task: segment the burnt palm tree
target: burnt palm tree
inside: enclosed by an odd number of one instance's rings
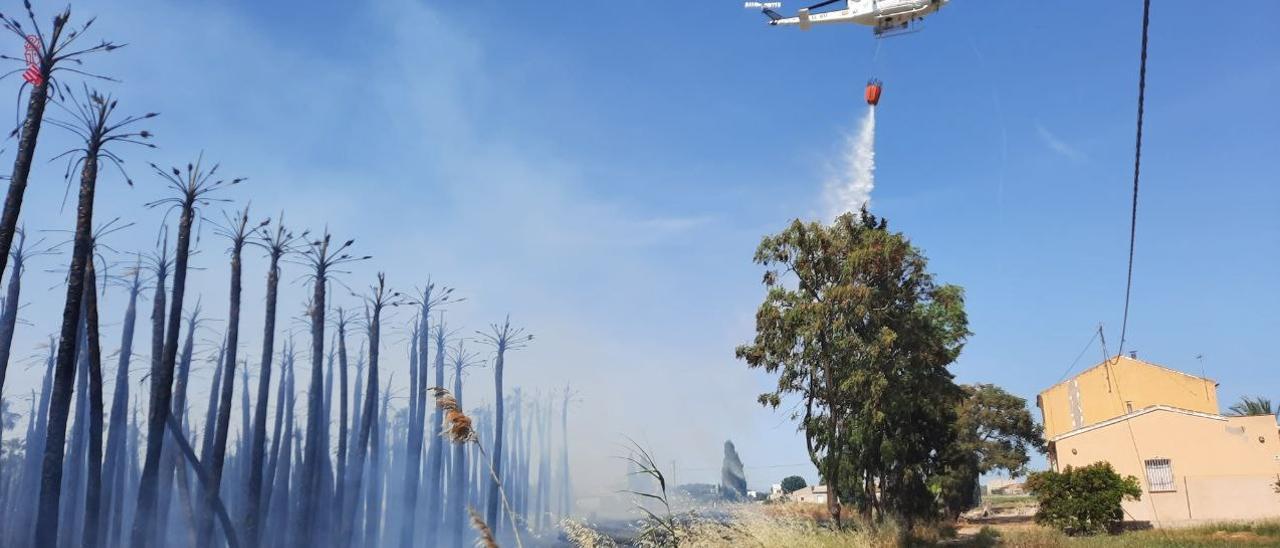
[[[358,432],[352,456],[349,476],[351,484],[346,491],[349,501],[345,506],[340,539],[340,543],[354,544],[355,540],[353,536],[354,515],[362,483],[365,463],[370,447],[370,440],[378,415],[377,408],[379,391],[378,386],[378,367],[382,312],[388,306],[394,307],[400,304],[400,294],[387,289],[384,273],[378,273],[377,284],[370,288],[370,294],[364,298],[366,325],[368,333],[369,355],[369,366]],[[372,483],[376,478],[369,478]],[[376,515],[369,518],[376,519]]]
[[[117,101],[84,88],[85,100],[80,99],[68,89],[66,94],[70,99],[64,109],[72,119],[68,121],[50,120],[53,124],[68,130],[83,140],[83,148],[75,148],[59,156],[74,155],[66,170],[68,179],[79,166],[80,184],[73,249],[67,276],[67,290],[62,321],[45,444],[35,534],[36,545],[47,546],[56,542],[58,530],[58,511],[66,429],[68,419],[78,342],[76,336],[85,289],[85,271],[91,253],[94,199],[101,160],[105,160],[120,168],[122,162],[108,147],[114,143],[133,143],[154,146],[139,140],[151,137],[148,132],[128,129],[137,122],[152,117],[155,113],[118,119],[114,117]]]
[[[447,529],[443,546],[462,546],[467,502],[465,494],[467,490],[467,481],[469,477],[465,444],[451,444],[452,464],[450,471],[448,491],[449,495],[448,504],[445,514],[445,525]],[[457,340],[455,348],[451,351],[449,357],[453,367],[453,393],[459,409],[463,409],[463,377],[467,368],[478,366],[483,363],[477,354],[466,351],[464,340]]]
[[[50,94],[57,91],[55,76],[60,72],[70,72],[74,74],[103,78],[81,70],[82,58],[93,53],[111,51],[121,46],[112,42],[102,41],[95,45],[81,48],[75,44],[93,22],[92,18],[78,28],[67,28],[70,17],[69,8],[54,16],[48,32],[38,24],[29,0],[24,5],[30,31],[18,19],[0,14],[0,26],[22,39],[28,55],[22,59],[0,54],[0,59],[27,62],[27,56],[31,57],[30,66],[11,71],[6,75],[24,73],[25,82],[23,88],[30,84],[26,117],[20,127],[14,129],[10,136],[19,135],[18,148],[7,194],[0,216],[0,277],[5,270],[33,160],[36,145]]]
[[[156,507],[161,471],[161,457],[166,419],[170,412],[173,396],[173,380],[178,348],[178,339],[189,258],[191,251],[191,232],[198,208],[209,203],[208,194],[243,181],[240,179],[216,179],[217,165],[205,172],[202,155],[194,164],[188,164],[185,172],[174,166],[169,172],[151,163],[153,169],[177,195],[149,203],[148,207],[166,206],[180,211],[179,224],[174,261],[172,299],[165,332],[165,339],[159,366],[151,372],[151,390],[147,424],[147,445],[130,544],[139,547],[150,546],[154,539]]]
[[[512,328],[508,315],[503,324],[491,324],[489,332],[476,332],[480,340],[493,348],[495,353],[494,370],[495,387],[494,418],[494,430],[490,469],[492,482],[487,493],[485,523],[497,524],[499,504],[502,496],[503,441],[504,403],[503,377],[506,352],[524,348],[533,339],[533,335],[525,333],[524,328]]]
[[[280,275],[280,262],[287,254],[293,251],[300,238],[305,238],[306,234],[296,236],[284,226],[282,213],[274,228],[260,227],[256,230],[257,238],[247,242],[266,250],[269,260],[266,294],[264,329],[258,390],[252,432],[246,506],[244,519],[245,527],[244,535],[246,544],[251,547],[256,547],[262,539],[258,524],[263,517],[261,513],[266,439],[266,425],[272,362]],[[278,442],[279,425],[277,426],[273,444]],[[278,409],[277,424],[281,415]],[[282,400],[277,407],[283,404]]]
[[[410,428],[407,439],[406,484],[411,487],[405,490],[405,514],[410,517],[404,521],[400,539],[401,546],[407,548],[413,544],[418,484],[425,424],[428,381],[427,376],[429,361],[430,333],[429,319],[433,310],[449,302],[453,289],[445,287],[439,288],[429,280],[418,299],[420,322],[415,333],[417,349],[416,360],[418,364],[416,377],[411,375],[411,401]],[[434,414],[432,443],[428,455],[426,484],[429,497],[425,525],[425,542],[430,545],[435,544],[439,525],[440,499],[444,493],[442,481],[442,445],[439,439],[440,425],[442,418],[441,410],[435,409]],[[438,356],[434,386],[443,385],[443,356]]]
[[[10,360],[10,354],[18,320],[18,310],[20,306],[21,286],[21,280],[25,270],[26,261],[33,257],[52,253],[52,248],[42,247],[43,240],[37,241],[29,247],[26,243],[25,230],[17,229],[17,245],[10,254],[13,267],[6,290],[0,315],[0,394],[2,394],[5,382],[6,371]]]
[[[346,345],[346,332],[349,320],[344,309],[340,307],[336,311],[336,319],[335,323],[336,331],[339,378],[339,433],[336,468],[335,505],[334,519],[340,520],[335,522],[340,524],[343,517],[342,509],[345,498],[347,452],[349,437],[348,417],[349,413],[348,404],[348,355]]]
[[[264,479],[258,487],[262,502],[256,518],[266,524],[270,524],[271,510],[282,448],[282,439],[290,437],[288,433],[292,428],[293,393],[291,368],[293,360],[292,340],[287,340],[281,351],[281,369],[275,413],[270,460],[266,467]],[[266,536],[266,532],[258,532],[259,538],[248,540],[256,545]],[[287,446],[282,450],[287,458],[288,452]],[[289,401],[287,412],[285,405]],[[286,418],[290,419],[286,425]]]
[[[226,225],[219,229],[219,233],[230,240],[231,247],[229,308],[225,344],[225,376],[218,399],[217,425],[215,429],[211,462],[206,462],[211,479],[212,489],[206,491],[206,511],[202,514],[198,532],[201,546],[209,546],[212,530],[212,503],[219,493],[226,453],[226,446],[230,423],[230,415],[233,397],[238,343],[241,296],[242,264],[241,258],[244,247],[252,233],[266,226],[268,222],[264,221],[251,228],[249,224],[249,211],[248,206],[233,217],[228,217]]]
[[[315,532],[315,519],[318,514],[324,476],[322,463],[326,461],[329,448],[322,443],[327,422],[324,418],[323,393],[323,372],[326,295],[329,276],[344,272],[336,269],[340,266],[370,258],[351,255],[348,251],[355,241],[349,239],[338,246],[326,229],[320,237],[309,244],[302,254],[302,262],[310,268],[309,278],[313,285],[313,289],[309,312],[311,336],[311,377],[307,402],[306,454],[302,463],[301,505],[295,541],[300,546],[310,546]]]
[[[123,284],[128,294],[126,311],[121,330],[121,340],[108,427],[103,470],[105,481],[103,494],[106,502],[106,517],[102,529],[107,536],[119,530],[121,520],[126,461],[125,444],[127,433],[129,390],[128,374],[131,361],[137,314],[137,301],[142,288],[142,260],[139,254],[135,266],[131,269],[132,277]],[[106,544],[112,546],[117,544],[117,538],[105,538]],[[15,260],[15,273],[18,268]]]
[[[87,262],[85,273],[85,302],[87,345],[86,357],[89,370],[89,442],[87,463],[88,469],[85,505],[83,545],[87,548],[96,548],[100,540],[99,520],[101,506],[102,468],[103,406],[101,359],[99,332],[99,318],[97,302],[96,275],[92,253]]]

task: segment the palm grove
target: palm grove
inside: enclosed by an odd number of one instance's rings
[[[1031,451],[1041,447],[1039,428],[1030,418],[1025,401],[990,385],[958,386],[949,370],[969,335],[961,287],[936,283],[924,257],[904,236],[864,209],[858,214],[843,214],[830,225],[796,220],[780,233],[763,238],[754,259],[765,268],[766,295],[756,314],[756,335],[752,343],[738,347],[736,355],[750,366],[777,375],[776,389],[759,397],[760,403],[777,408],[786,401],[797,401],[794,412],[812,461],[833,496],[827,498],[828,510],[838,525],[842,517],[841,504],[851,505],[862,519],[895,519],[905,523],[958,513],[972,504],[980,474],[999,469],[1015,474],[1023,472]]]
[[[27,68],[18,92],[26,98],[26,116],[14,131],[19,143],[0,222],[0,275],[8,274],[0,312],[0,518],[0,546],[290,546],[461,545],[469,541],[467,507],[501,536],[536,535],[550,530],[572,505],[567,441],[568,388],[529,395],[503,389],[503,372],[512,354],[533,339],[508,320],[470,336],[447,325],[446,307],[459,301],[451,290],[427,280],[415,292],[395,292],[381,273],[363,290],[348,290],[346,266],[372,259],[357,252],[356,241],[285,226],[282,213],[269,220],[228,204],[244,178],[226,176],[203,156],[177,167],[149,166],[166,197],[144,204],[177,223],[158,227],[155,250],[117,251],[104,242],[131,223],[102,222],[94,204],[100,175],[120,173],[132,187],[123,163],[130,147],[155,147],[144,125],[157,114],[122,115],[115,98],[87,84],[109,80],[86,67],[92,57],[121,47],[110,41],[82,44],[93,20],[73,26],[69,8],[44,25],[27,2],[22,18],[0,15],[0,23],[25,46]],[[44,125],[69,133],[77,145],[52,157],[67,160],[66,183],[77,188],[73,237],[58,283],[65,291],[60,324],[40,362],[44,378],[24,414],[3,389],[16,333],[26,330],[18,315],[28,260],[61,252],[19,228],[20,208]],[[201,243],[198,225],[215,206],[225,212],[213,231],[227,244],[226,316],[205,315],[211,305],[187,293],[187,280]],[[489,399],[495,405],[474,407],[477,436],[455,444],[442,437],[441,393],[456,407],[463,405],[466,369],[490,364],[497,390],[480,398],[468,392],[465,401]],[[253,363],[240,342],[242,290],[261,271],[266,285],[261,349]],[[380,370],[386,324],[407,323],[408,390],[396,394],[391,381],[407,372]],[[279,310],[279,288],[286,275],[307,287],[309,297],[297,318]],[[104,355],[100,325],[122,316],[117,352]],[[99,310],[107,292],[123,294],[122,310]],[[207,397],[204,409],[192,405],[201,390]],[[205,268],[219,261],[216,252],[205,255]],[[296,319],[302,333],[292,335],[289,319]],[[36,219],[64,219],[41,211]],[[12,432],[25,415],[25,432]],[[206,381],[196,369],[213,369]],[[102,367],[114,355],[114,369]]]

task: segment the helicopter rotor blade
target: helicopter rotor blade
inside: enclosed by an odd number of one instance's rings
[[[840,0],[826,0],[810,6],[805,9],[811,10],[824,7],[842,1]]]

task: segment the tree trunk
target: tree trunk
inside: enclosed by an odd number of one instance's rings
[[[126,439],[128,432],[129,372],[137,315],[137,301],[141,287],[140,264],[135,268],[133,279],[129,287],[128,303],[121,331],[121,341],[108,428],[103,472],[105,479],[103,497],[106,502],[106,519],[101,526],[107,546],[115,546],[119,543],[113,532],[119,531],[123,509],[120,504],[125,478]]]
[[[200,519],[199,538],[201,547],[208,547],[212,530],[212,521],[209,516],[212,505],[219,497],[225,458],[235,380],[235,369],[237,362],[238,332],[240,319],[243,238],[234,242],[231,259],[230,272],[230,297],[225,347],[226,363],[226,374],[221,388],[213,448],[212,461],[208,462],[211,490],[205,492],[205,511]],[[210,399],[215,396],[211,392]]]
[[[161,463],[162,469],[159,487],[159,507],[162,518],[166,509],[170,508],[176,479],[180,500],[176,505],[184,524],[187,528],[188,545],[195,545],[193,498],[190,489],[190,482],[180,454],[176,448],[171,445],[161,450]],[[175,372],[173,392],[173,407],[169,414],[176,417],[177,422],[185,427],[189,424],[187,416],[187,397],[189,390],[190,371],[193,359],[195,331],[198,325],[201,308],[198,301],[188,321],[188,326]],[[156,522],[156,540],[162,545],[167,541],[169,520],[161,519]]]
[[[312,546],[316,527],[315,518],[322,490],[322,460],[327,454],[327,447],[323,446],[322,428],[328,427],[323,418],[323,377],[326,271],[323,261],[315,272],[311,308],[311,379],[308,391],[308,409],[306,443],[306,455],[303,461],[303,480],[301,492],[301,513],[297,521],[298,533],[295,541],[298,546]]]
[[[10,186],[0,216],[0,277],[6,268],[29,175],[48,97],[49,75],[45,74],[40,83],[32,86],[29,97],[27,114],[22,126],[14,166],[10,180]],[[62,25],[55,22],[53,33],[60,33]]]
[[[103,387],[99,333],[99,322],[96,291],[96,275],[92,254],[86,263],[85,284],[86,295],[87,361],[89,369],[89,426],[88,467],[83,530],[84,534],[83,544],[87,548],[97,548],[100,542],[99,527],[102,485],[103,397]]]
[[[245,537],[247,545],[251,548],[256,548],[261,538],[258,525],[261,518],[266,423],[272,362],[280,270],[279,265],[280,253],[272,252],[267,279],[265,319],[260,374],[254,422],[248,485],[246,487],[248,492],[245,517]],[[278,440],[279,426],[273,439]]]
[[[208,393],[209,394],[203,426],[201,441],[202,446],[199,455],[203,462],[208,463],[212,453],[212,446],[214,440],[219,400],[216,396],[222,384],[226,354],[226,342],[225,338],[220,346],[218,356],[215,365],[215,370]]]
[[[503,442],[504,393],[503,385],[504,349],[500,346],[497,352],[494,371],[495,389],[494,439],[490,466],[493,478],[487,495],[485,521],[492,526],[499,524],[498,517],[499,504],[501,495],[502,468]]]
[[[198,479],[206,492],[210,491],[212,486],[211,478],[206,474],[204,469],[184,435],[179,424],[171,414],[166,419],[166,425],[180,454],[185,457],[189,465],[195,472]],[[219,498],[215,497],[212,502],[212,510],[217,516],[223,527],[230,548],[239,548],[239,542],[225,506]]]
[[[347,450],[349,438],[348,417],[348,358],[346,344],[346,320],[343,309],[338,309],[337,335],[339,382],[339,432],[336,473],[337,479],[336,483],[334,523],[341,524],[345,516],[343,511],[346,494],[345,489],[347,482]],[[343,528],[339,526],[339,534]]]
[[[289,372],[291,363],[291,350],[286,344],[286,349],[282,352],[281,373],[279,383],[272,439],[271,453],[264,480],[259,486],[262,504],[260,508],[251,515],[257,523],[269,525],[270,512],[274,499],[274,492],[278,473],[283,441],[291,427],[284,424],[286,401],[290,406],[290,417],[292,405],[292,392]],[[267,532],[259,529],[249,541],[256,545],[261,543]]]
[[[571,479],[569,470],[568,435],[567,429],[568,407],[571,397],[571,393],[567,385],[566,387],[561,409],[561,430],[562,434],[560,468],[561,473],[560,490],[560,508],[561,518],[567,518],[572,514],[573,506]]]
[[[424,427],[422,420],[424,413],[421,404],[420,384],[426,377],[428,345],[426,336],[428,319],[420,315],[410,337],[410,386],[409,427],[407,431],[403,487],[404,495],[402,510],[405,517],[402,521],[399,542],[401,548],[409,548],[414,545],[413,536],[417,522],[416,510],[421,466]],[[428,534],[426,544],[433,545],[431,521],[432,517],[430,513],[426,516]],[[424,309],[429,314],[429,309],[424,298]]]
[[[455,443],[451,444],[452,460],[448,493],[448,508],[445,521],[445,526],[448,531],[445,546],[464,546],[463,535],[465,520],[465,508],[467,504],[466,489],[468,476],[465,449],[467,444]],[[463,357],[459,355],[456,359],[454,365],[454,371],[453,394],[457,402],[459,409],[464,409],[462,373],[464,364]]]
[[[92,143],[83,161],[73,250],[67,280],[67,286],[53,387],[50,403],[48,426],[45,441],[34,543],[38,546],[52,546],[56,541],[59,529],[58,516],[67,423],[73,388],[77,347],[77,331],[84,292],[84,274],[92,245],[91,238],[94,197],[98,164],[98,143]],[[11,210],[15,224],[20,197],[15,200],[14,195],[18,172],[16,163],[14,180],[4,209],[4,219],[9,219]],[[7,256],[12,234],[11,227],[7,236],[0,234],[0,247],[4,247],[2,255]],[[43,99],[37,109],[34,105],[29,110],[28,121],[34,116],[38,119],[43,110]],[[18,195],[25,188],[26,172],[22,171],[22,185],[17,187]],[[34,148],[34,134],[38,129],[32,128],[30,148]],[[31,151],[27,151],[26,166],[28,170]],[[5,221],[0,219],[0,233],[4,231]]]
[[[82,539],[80,534],[83,515],[85,476],[87,468],[88,383],[87,329],[86,324],[87,315],[84,310],[86,304],[82,302],[81,318],[77,336],[79,343],[76,364],[76,381],[74,391],[74,401],[69,438],[62,470],[63,476],[62,494],[59,506],[59,517],[60,529],[58,536],[60,545],[70,545]]]
[[[369,367],[363,402],[363,410],[360,415],[360,427],[350,467],[353,476],[350,487],[347,491],[351,500],[350,509],[344,513],[342,540],[355,546],[355,532],[354,515],[359,501],[366,459],[371,450],[371,440],[377,416],[378,388],[378,368],[380,337],[380,319],[381,307],[374,305],[371,316],[368,320]]]
[[[442,436],[443,410],[433,405],[432,421],[430,426],[431,432],[431,443],[427,460],[427,484],[430,497],[427,501],[426,535],[426,545],[438,544],[442,502],[446,495],[443,474],[445,440]],[[444,376],[444,350],[447,333],[442,318],[435,332],[435,387],[443,387],[445,383]],[[423,380],[419,390],[423,409],[427,401],[427,393],[425,380],[427,368],[427,354],[424,348],[422,371]],[[424,318],[423,326],[425,331],[428,324]]]
[[[13,253],[13,270],[10,276],[3,304],[3,310],[0,314],[0,394],[3,394],[7,368],[9,364],[13,338],[16,331],[17,314],[20,303],[21,278],[24,272],[23,243],[24,238],[20,238],[18,246]]]
[[[173,295],[165,333],[165,342],[158,368],[153,368],[151,377],[152,385],[147,425],[147,449],[139,489],[138,502],[133,527],[131,544],[137,548],[149,547],[154,539],[156,506],[159,490],[159,481],[161,472],[161,452],[163,445],[165,422],[172,406],[173,392],[173,379],[178,347],[178,340],[190,248],[191,230],[194,218],[194,198],[183,201],[176,246],[173,285]]]

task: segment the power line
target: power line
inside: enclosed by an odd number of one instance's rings
[[[1128,265],[1124,310],[1118,355],[1122,355],[1126,339],[1131,295],[1136,235],[1136,220],[1138,203],[1143,122],[1144,112],[1146,68],[1148,53],[1148,40],[1150,0],[1144,0],[1143,23],[1141,45],[1136,135],[1132,202]]]
[[[1061,383],[1070,373],[1089,349],[1091,348],[1095,340],[1101,335],[1102,328],[1101,325],[1094,331],[1092,337],[1055,384]],[[1103,359],[1106,359],[1105,354]]]

